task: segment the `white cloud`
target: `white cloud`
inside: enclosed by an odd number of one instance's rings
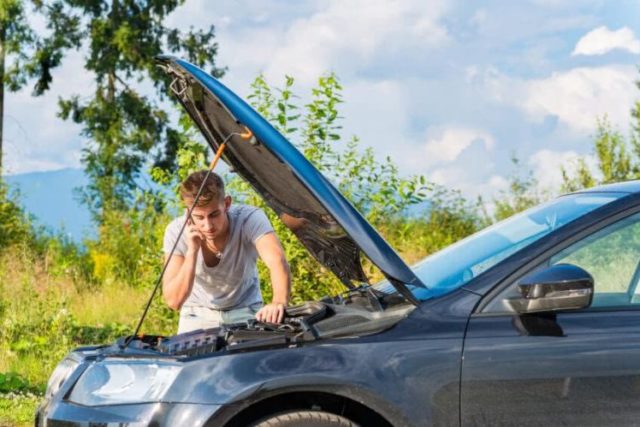
[[[407,107],[407,99],[406,88],[397,81],[389,80],[383,80],[371,81],[362,79],[354,81],[344,87],[344,103],[341,107],[341,113],[344,117],[344,136],[357,135],[364,146],[373,146],[380,155],[392,155],[395,159],[399,145],[411,145],[412,140],[404,134],[410,116],[410,112]]]
[[[486,23],[488,18],[489,14],[486,9],[479,9],[474,12],[474,13],[470,20],[472,24],[477,26],[481,26]]]
[[[559,151],[548,149],[541,149],[532,155],[529,159],[528,163],[532,168],[534,176],[542,188],[554,191],[559,189],[562,183],[562,169],[566,170],[569,176],[573,176],[576,171],[579,159],[583,159],[591,172],[597,177],[599,176],[597,169],[597,160],[595,156],[590,154],[581,155],[572,150],[563,151]]]
[[[63,169],[69,166],[66,164],[52,161],[26,158],[19,156],[19,154],[15,152],[8,152],[3,159],[8,164],[7,169],[2,171],[7,175],[12,175],[24,173],[51,171]]]
[[[73,94],[85,95],[91,91],[93,82],[89,73],[81,72],[84,62],[81,51],[73,51],[65,58],[61,67],[53,70],[53,82],[50,90],[41,96],[35,97],[31,95],[33,81],[16,93],[5,93],[5,119],[4,132],[5,144],[3,156],[3,172],[8,174],[59,169],[66,167],[78,167],[83,138],[80,137],[81,126],[74,123],[70,120],[64,121],[58,117],[58,97],[68,97]]]
[[[479,77],[479,67],[476,65],[471,65],[465,68],[465,82],[470,85],[474,84],[477,80]]]
[[[509,186],[509,182],[505,177],[497,175],[492,175],[487,182],[488,186],[495,192],[504,191],[502,190],[507,190]]]
[[[634,82],[637,77],[637,70],[634,66],[612,65],[596,67],[582,67],[554,73],[545,78],[526,80],[508,77],[491,68],[484,72],[483,83],[492,98],[502,103],[515,106],[527,113],[531,120],[541,122],[549,116],[554,116],[571,131],[582,136],[588,136],[595,130],[596,119],[607,115],[614,126],[626,129],[629,122],[629,111],[635,101]]]
[[[267,70],[277,76],[289,72],[303,79],[314,78],[323,72],[339,65],[352,71],[366,65],[368,60],[377,53],[381,45],[392,46],[396,49],[401,49],[413,40],[420,40],[422,49],[443,44],[447,41],[447,30],[438,22],[446,8],[444,2],[435,2],[427,9],[420,1],[359,0],[346,2],[333,2],[324,10],[319,12],[307,19],[300,19],[293,23],[284,37],[283,44],[278,47]]]
[[[454,126],[438,128],[428,130],[427,142],[422,145],[420,150],[416,150],[409,156],[405,155],[405,162],[412,162],[415,170],[419,164],[423,174],[431,181],[449,188],[459,189],[466,197],[475,198],[481,195],[485,198],[493,196],[500,189],[504,186],[503,179],[495,174],[495,141],[491,134],[484,130]]]
[[[615,31],[610,30],[605,26],[601,26],[589,32],[580,39],[573,50],[572,55],[601,55],[616,49],[624,50],[636,54],[640,54],[640,40],[637,39],[631,29],[627,27],[623,27]]]
[[[596,118],[607,114],[614,124],[621,126],[627,123],[629,119],[629,110],[633,103],[635,96],[633,88],[637,72],[634,66],[605,66],[590,68],[577,68],[564,72],[554,73],[549,78],[527,82],[526,88],[526,99],[524,103],[525,110],[535,116],[542,117],[549,114],[557,116],[560,120],[575,130],[584,133],[594,132]]]
[[[556,151],[548,149],[542,149],[533,154],[529,159],[528,163],[532,168],[534,177],[542,188],[557,189],[562,184],[562,178],[561,169],[564,168],[569,172],[573,171],[576,160],[580,157],[575,151]]]
[[[480,166],[480,171],[473,167],[473,162],[461,162],[461,164],[439,168],[432,172],[426,175],[428,180],[441,185],[447,188],[460,190],[464,196],[470,200],[475,200],[480,196],[485,202],[489,202],[498,195],[500,191],[507,189],[508,185],[507,179],[499,175],[491,174],[495,164],[491,162],[474,166]],[[485,162],[489,160],[485,158],[481,160]]]
[[[450,128],[439,129],[435,131],[429,131],[432,135],[424,146],[425,164],[438,164],[444,162],[452,162],[456,160],[464,150],[473,144],[482,144],[487,151],[492,150],[495,145],[494,139],[490,134],[485,131],[476,129],[460,127],[448,127]]]
[[[228,67],[229,71],[222,81],[242,96],[247,94],[248,84],[261,71],[272,81],[280,82],[285,74],[294,76],[299,85],[309,87],[320,75],[334,70],[346,84],[361,73],[386,67],[410,51],[412,61],[420,60],[433,49],[437,49],[450,41],[447,29],[441,21],[450,6],[451,0],[435,0],[426,7],[421,0],[363,0],[322,2],[318,1],[291,2],[285,1],[256,2],[246,1],[216,1],[216,14],[224,18],[211,16],[211,0],[194,0],[186,3],[169,16],[166,21],[169,26],[186,27],[185,22],[200,28],[215,24],[217,28],[217,40],[220,45],[217,63]],[[237,11],[249,8],[253,13],[240,18]]]
[[[575,148],[594,131],[596,117],[606,113],[617,128],[628,123],[630,105],[637,96],[633,86],[638,71],[630,66],[597,66],[562,71],[567,49],[574,47],[576,30],[580,35],[602,23],[597,5],[553,0],[538,0],[506,6],[491,3],[462,8],[450,0],[435,0],[427,4],[421,0],[317,1],[189,0],[164,21],[169,26],[206,28],[214,23],[219,46],[218,65],[230,67],[223,81],[241,96],[246,96],[251,82],[259,72],[264,72],[272,85],[281,86],[285,74],[294,75],[299,106],[308,102],[308,89],[320,74],[335,70],[343,85],[345,103],[341,107],[345,136],[359,135],[363,146],[372,146],[379,157],[390,155],[404,174],[420,173],[451,188],[461,189],[468,198],[481,194],[487,199],[508,184],[501,173],[509,169],[507,153],[517,144],[522,159],[536,153],[530,162],[541,182],[560,169],[552,164],[557,156],[564,161],[570,157],[557,147]],[[26,132],[8,129],[12,153],[6,155],[13,171],[42,170],[77,165],[83,140],[79,135],[80,127],[56,118],[55,93],[52,97],[31,99],[27,93],[11,98],[7,112],[20,120]],[[75,63],[53,79],[64,88],[55,89],[61,94],[86,93],[80,88],[91,75],[82,71],[82,52]],[[606,58],[589,58],[589,64],[602,64]],[[513,19],[525,15],[527,20]]]

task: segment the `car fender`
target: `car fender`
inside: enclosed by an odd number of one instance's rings
[[[210,421],[214,425],[224,425],[240,413],[265,400],[279,396],[300,393],[324,394],[344,398],[358,403],[375,412],[394,426],[403,427],[412,427],[408,417],[397,407],[383,397],[361,384],[356,384],[331,377],[326,377],[314,375],[298,375],[298,376],[275,378],[265,382],[251,390],[247,390],[230,401],[228,405],[224,405],[214,415]],[[274,408],[274,412],[278,412],[278,408]]]

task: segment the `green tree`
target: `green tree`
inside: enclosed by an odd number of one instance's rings
[[[175,154],[185,140],[171,122],[161,103],[165,98],[170,83],[165,74],[154,64],[154,58],[161,53],[173,53],[183,56],[199,66],[208,68],[213,75],[221,76],[224,70],[214,65],[218,47],[214,39],[214,26],[205,31],[192,29],[184,32],[164,26],[164,20],[183,0],[158,1],[154,0],[96,2],[92,0],[62,0],[70,13],[75,13],[82,17],[82,24],[75,34],[87,42],[88,51],[84,68],[95,77],[96,88],[92,97],[88,99],[77,95],[60,101],[60,116],[83,125],[83,132],[90,140],[89,146],[84,149],[82,159],[91,184],[83,191],[83,200],[90,208],[99,224],[109,210],[125,210],[131,205],[137,178],[143,166],[152,161],[157,166],[170,170],[175,164]],[[154,89],[150,95],[137,84],[142,80],[154,82]]]
[[[0,171],[2,164],[3,143],[4,99],[5,85],[10,85],[14,82],[9,78],[10,74],[6,72],[6,65],[5,63],[7,55],[18,54],[22,51],[22,45],[30,42],[32,38],[32,34],[29,27],[26,25],[24,12],[22,2],[17,0],[12,1],[3,1],[0,5]],[[17,84],[9,87],[17,88]]]
[[[2,167],[4,102],[5,89],[16,91],[22,88],[30,78],[37,78],[33,90],[33,95],[41,95],[48,89],[52,80],[51,70],[60,64],[64,50],[79,43],[76,31],[78,20],[75,16],[62,13],[63,7],[59,1],[47,2],[40,0],[34,0],[30,3],[33,10],[46,18],[49,35],[41,36],[36,35],[29,25],[26,10],[27,4],[22,0],[1,0],[0,5],[0,171]]]
[[[485,210],[485,222],[490,223],[502,220],[538,204],[549,198],[549,195],[545,192],[540,190],[537,181],[530,170],[524,170],[519,159],[514,154],[511,159],[513,170],[508,179],[509,183],[508,189],[500,191],[498,197],[493,199],[494,207],[494,213],[490,216]]]
[[[17,202],[17,198],[15,194],[11,194],[7,186],[4,182],[0,181],[0,250],[12,245],[24,243],[30,240],[32,236],[31,220],[20,207]]]
[[[430,187],[423,178],[418,176],[402,177],[397,167],[388,157],[381,161],[376,159],[371,148],[362,148],[356,136],[345,140],[343,136],[339,106],[342,102],[341,86],[337,77],[333,73],[319,78],[316,87],[312,88],[310,102],[301,107],[298,98],[293,91],[294,79],[287,75],[282,88],[272,88],[261,75],[252,82],[252,92],[249,99],[253,106],[301,151],[372,223],[380,225],[400,219],[409,207],[424,201]],[[241,201],[264,208],[268,214],[284,247],[294,278],[292,296],[297,301],[314,299],[327,294],[335,294],[343,289],[339,281],[318,265],[296,238],[246,183],[237,178],[231,178],[228,189]],[[267,285],[269,277],[265,269],[260,268],[262,283]],[[374,279],[381,277],[367,264],[367,270]],[[270,286],[263,286],[263,292],[266,298],[270,297]]]
[[[168,205],[175,209],[178,205],[180,183],[191,173],[208,167],[207,158],[208,149],[202,140],[202,136],[189,116],[184,112],[179,120],[181,142],[176,154],[175,160],[177,168],[173,169],[169,169],[158,166],[152,166],[150,169],[150,175],[153,181],[166,188],[170,188],[176,197],[172,200],[167,200],[164,193],[158,193],[156,199],[158,204]]]
[[[562,178],[561,191],[564,193],[577,191],[581,189],[593,187],[598,183],[594,177],[585,159],[583,158],[577,158],[574,163],[574,171],[571,172],[563,166],[561,168]]]
[[[636,155],[640,156],[640,99],[635,101],[635,102],[633,107],[631,111],[631,121],[633,130],[631,136],[631,140],[634,151]],[[637,90],[640,90],[640,80],[635,82]]]
[[[388,156],[382,160],[376,159],[372,147],[362,147],[359,140],[355,135],[346,140],[342,134],[341,116],[338,109],[342,101],[342,88],[335,73],[319,77],[317,86],[311,89],[311,101],[302,108],[295,101],[300,98],[293,93],[294,78],[286,75],[284,88],[270,88],[263,76],[258,76],[252,84],[252,92],[248,97],[254,107],[297,147],[310,162],[321,172],[374,224],[387,220],[406,211],[410,207],[425,200],[428,191],[436,188],[432,184],[427,182],[423,176],[402,177],[398,168]]]
[[[562,172],[563,181],[562,191],[569,192],[604,184],[640,178],[640,100],[637,100],[631,110],[631,129],[629,137],[625,138],[619,131],[612,126],[606,115],[597,120],[596,134],[593,140],[593,149],[596,161],[596,169],[592,171],[584,157],[576,160],[572,171],[563,167]],[[640,90],[640,80],[635,83]]]
[[[639,152],[634,152],[633,135],[630,144],[619,131],[612,127],[607,117],[597,120],[597,128],[593,143],[597,169],[592,171],[584,158],[576,159],[573,172],[569,172],[566,168],[562,167],[563,186],[562,191],[573,191],[598,185],[634,179],[638,176],[640,165],[638,157]]]

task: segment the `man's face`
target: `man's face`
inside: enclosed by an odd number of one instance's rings
[[[226,232],[228,225],[228,218],[226,214],[231,204],[231,200],[230,196],[226,196],[222,201],[213,201],[207,205],[194,208],[191,216],[196,227],[203,235],[206,240],[213,240],[222,233]]]

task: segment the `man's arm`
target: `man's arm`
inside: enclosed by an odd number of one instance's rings
[[[197,251],[188,250],[184,256],[174,254],[168,265],[163,278],[163,297],[168,306],[174,310],[179,310],[191,292],[195,276],[195,268],[197,256]],[[167,256],[169,255],[165,255],[165,263]]]
[[[183,255],[174,254],[168,265],[163,278],[163,297],[168,306],[174,310],[179,310],[190,294],[194,283],[196,264],[198,251],[202,240],[202,235],[189,220],[185,230],[185,235],[187,243],[186,253]],[[165,255],[165,263],[167,260],[168,255]]]
[[[275,233],[270,232],[257,239],[255,247],[260,257],[269,269],[273,295],[272,302],[261,308],[256,314],[257,320],[273,323],[281,323],[284,317],[284,310],[289,301],[291,284],[289,266],[286,259],[284,251]]]

